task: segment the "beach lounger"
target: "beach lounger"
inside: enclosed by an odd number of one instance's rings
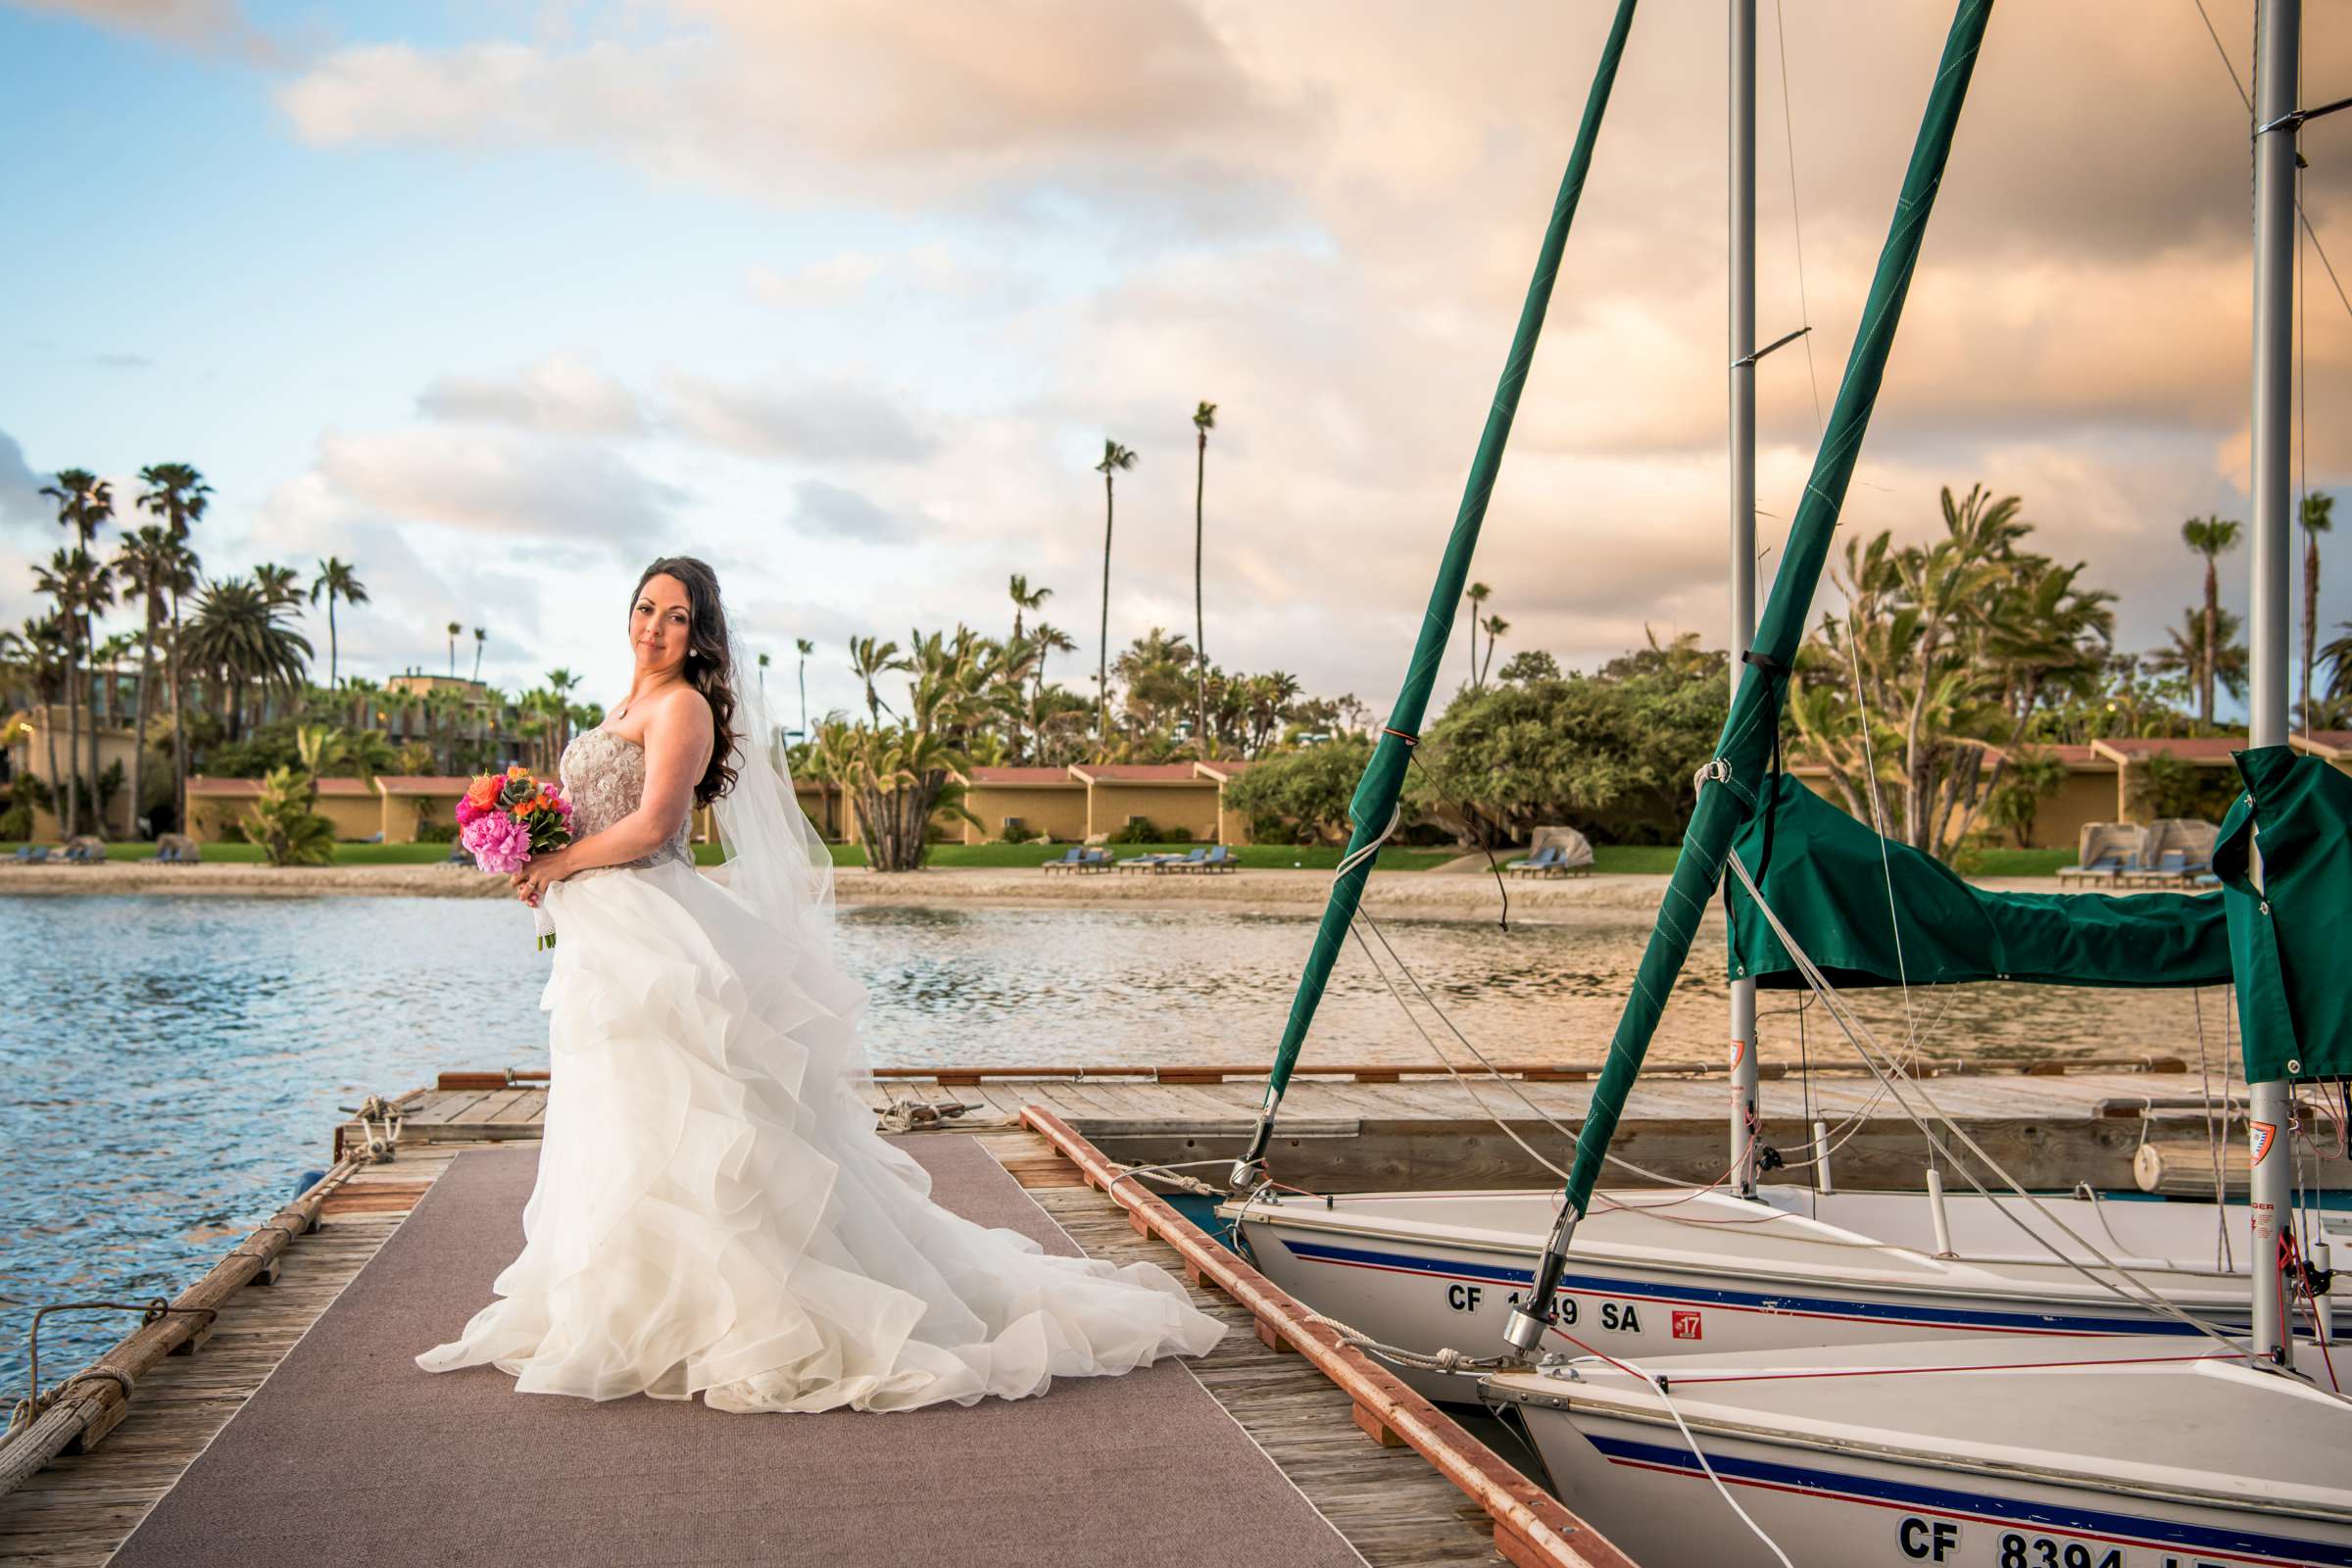
[[[1048,872],[1069,872],[1084,868],[1090,852],[1083,847],[1073,845],[1060,860],[1047,860],[1041,864],[1041,870]]]
[[[2086,864],[2079,864],[2061,867],[2056,874],[2060,882],[2074,881],[2112,881],[2118,878],[2125,868],[2121,858],[2112,856],[2103,856]]]
[[[1212,847],[1200,863],[1200,868],[1208,871],[1232,871],[1239,868],[1240,858],[1224,845]]]
[[[50,850],[49,846],[27,844],[20,848],[15,857],[20,863],[44,864],[50,858]]]
[[[1181,858],[1170,855],[1154,853],[1130,858],[1115,862],[1115,868],[1122,873],[1130,871],[1155,871],[1169,861]]]
[[[1523,875],[1544,875],[1561,868],[1563,853],[1558,845],[1546,846],[1534,857],[1507,863],[1504,870]]]
[[[1205,865],[1208,854],[1207,847],[1200,847],[1180,858],[1172,856],[1165,858],[1160,869],[1188,871],[1199,869]]]

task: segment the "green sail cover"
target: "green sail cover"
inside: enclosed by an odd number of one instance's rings
[[[2352,779],[2324,761],[2279,745],[2234,753],[2246,789],[2224,820],[2214,867],[2224,881],[2247,1082],[2352,1078],[2352,996],[2346,962],[2352,919]]]
[[[1934,857],[1889,841],[1788,774],[1781,774],[1732,846],[1783,924],[1836,987],[2003,981],[2109,987],[2179,987],[2229,984],[2232,951],[2222,899],[2211,895],[2149,893],[2133,895],[1997,893],[1976,888]],[[1729,882],[1731,971],[1768,989],[1798,989],[1804,984],[1794,962],[1744,887]]]

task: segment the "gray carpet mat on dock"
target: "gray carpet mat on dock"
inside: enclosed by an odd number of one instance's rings
[[[520,1210],[534,1179],[535,1147],[465,1152],[111,1560],[116,1568],[359,1562],[369,1568],[704,1563],[1124,1565],[1360,1566],[1360,1558],[1177,1360],[1120,1377],[1058,1381],[1044,1397],[904,1412],[731,1415],[689,1401],[523,1396],[494,1368],[426,1375],[410,1358],[459,1332],[521,1244]],[[985,1150],[968,1137],[931,1134],[905,1143],[934,1177],[936,1200],[977,1222],[1018,1230],[1060,1254],[1080,1250]]]

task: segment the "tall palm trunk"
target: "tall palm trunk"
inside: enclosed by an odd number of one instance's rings
[[[183,834],[187,831],[186,810],[187,751],[183,710],[183,669],[180,653],[180,611],[178,590],[174,588],[171,595],[172,643],[169,652],[173,757],[173,830]]]
[[[336,594],[330,590],[326,596],[328,608],[330,639],[330,689],[339,689],[339,642],[336,624],[335,606]]]
[[[87,752],[89,799],[92,834],[102,839],[106,836],[105,810],[99,788],[101,738],[97,700],[100,693],[94,689],[92,693]],[[89,662],[92,688],[96,688],[98,680],[94,635],[94,611],[85,606],[83,617],[83,648]]]
[[[1197,724],[1195,746],[1205,756],[1208,739],[1205,676],[1206,667],[1203,574],[1203,505],[1206,429],[1198,430],[1196,501],[1196,683]]]
[[[1110,568],[1113,523],[1113,482],[1111,474],[1105,471],[1105,537],[1099,642],[1098,711],[1098,740],[1106,739],[1108,710],[1107,694],[1107,602],[1110,585]]]
[[[2303,596],[2302,656],[2300,677],[2300,711],[2302,726],[2307,736],[2313,727],[2311,686],[2315,659],[2320,568],[2320,560],[2317,531],[2306,526],[2305,533],[2306,544],[2303,578]]]
[[[2215,556],[2208,554],[2205,575],[2205,592],[2200,659],[2200,720],[2209,728],[2214,721],[2218,622],[2218,576]]]
[[[62,835],[69,839],[78,835],[80,791],[74,786],[81,764],[79,708],[82,683],[79,647],[80,627],[79,618],[69,612],[67,667],[68,770],[62,781],[64,808],[60,818]]]
[[[130,804],[129,810],[130,837],[138,838],[138,818],[143,800],[143,773],[144,738],[149,720],[154,664],[153,646],[157,625],[153,601],[150,597],[144,636],[142,640],[140,674],[135,708],[129,775]]]

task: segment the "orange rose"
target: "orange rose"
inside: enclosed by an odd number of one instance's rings
[[[503,781],[495,775],[486,774],[477,778],[466,791],[466,797],[469,805],[480,810],[489,810],[495,808]]]

